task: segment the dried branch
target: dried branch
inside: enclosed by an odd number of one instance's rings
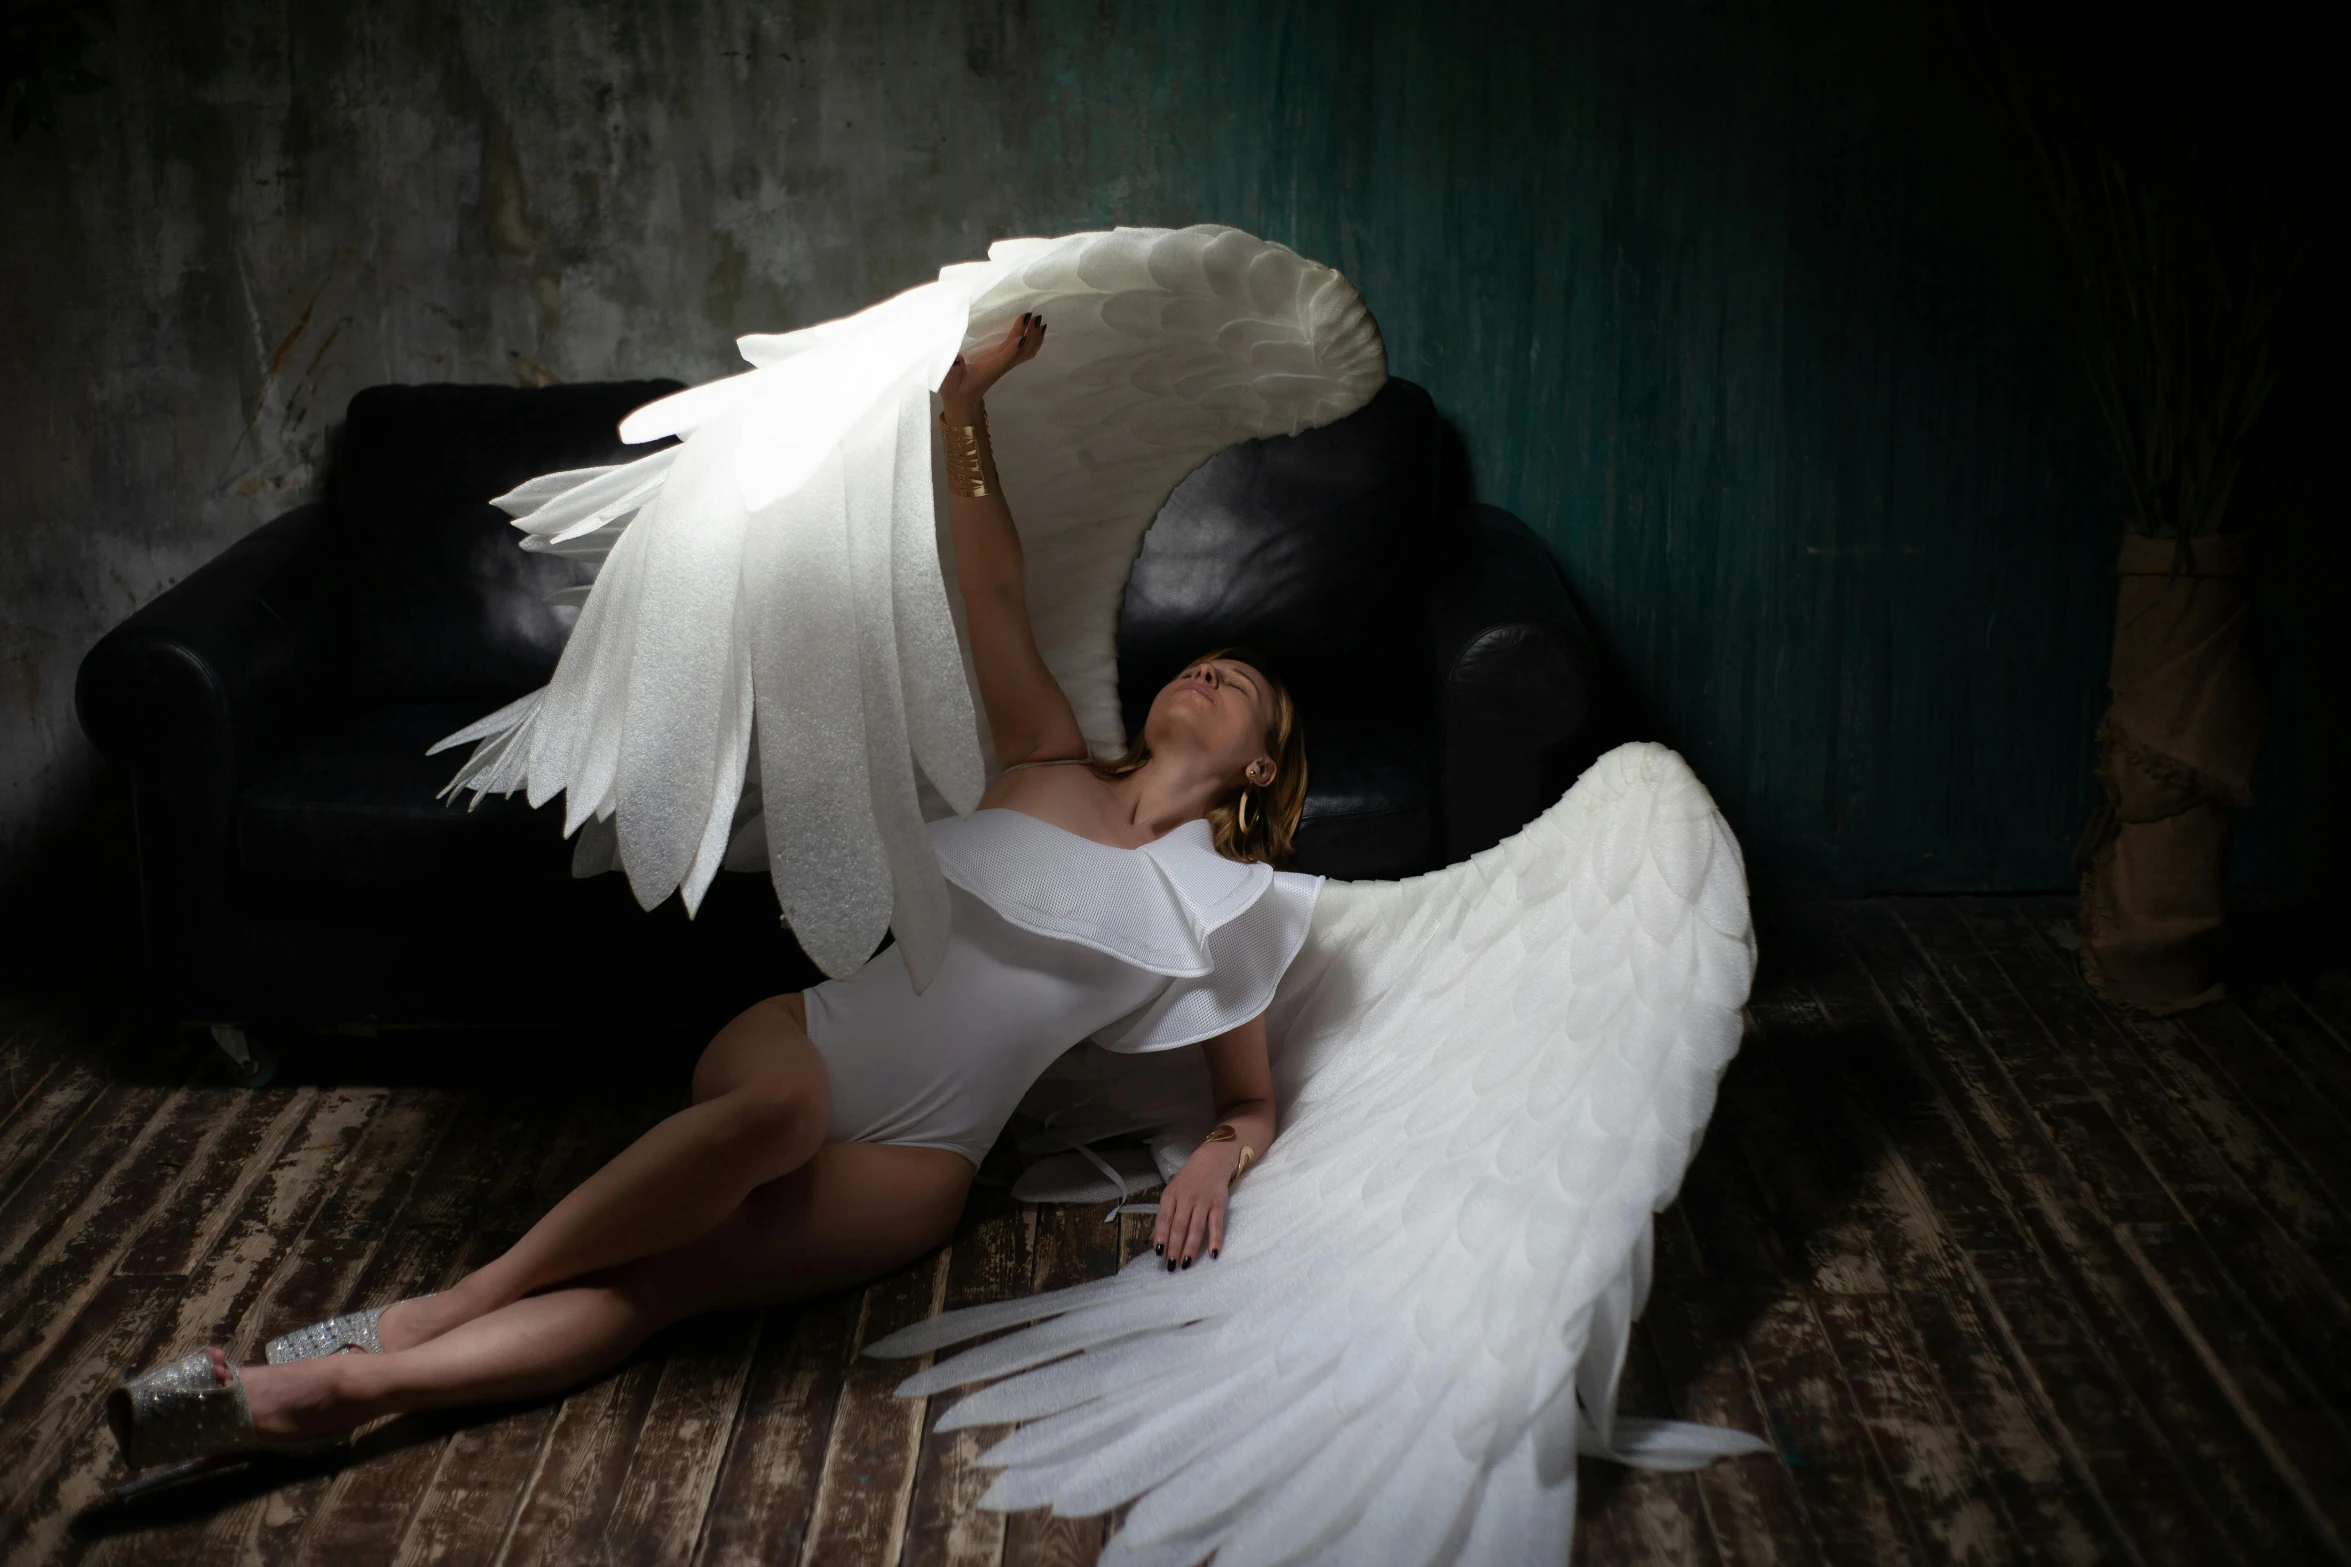
[[[2280,336],[2283,313],[2307,279],[2311,261],[2342,215],[2341,113],[2324,99],[2335,137],[2286,189],[2249,195],[2248,149],[2281,158],[2299,150],[2228,141],[2246,128],[2223,122],[2236,95],[2211,82],[2200,97],[2193,90],[2201,61],[2144,71],[2121,90],[2092,91],[2079,64],[2068,67],[2019,30],[1995,46],[2012,108],[2029,136],[2066,251],[2081,286],[2084,363],[2135,525],[2150,534],[2185,539],[2223,530],[2248,445],[2276,387],[2290,345]],[[2324,83],[2341,81],[2345,42],[2341,27],[2318,44]],[[2098,65],[2127,77],[2134,60],[2116,49]],[[2097,39],[2103,50],[2128,33],[2106,32]]]

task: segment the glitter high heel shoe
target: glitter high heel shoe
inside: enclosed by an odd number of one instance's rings
[[[292,1455],[312,1454],[340,1445],[347,1437],[300,1443],[268,1442],[256,1433],[242,1375],[232,1363],[223,1383],[210,1351],[199,1351],[146,1372],[113,1390],[106,1403],[106,1416],[127,1466],[149,1471],[116,1490],[119,1500],[208,1471],[239,1458],[265,1452]]]
[[[279,1336],[267,1342],[264,1353],[266,1362],[273,1365],[334,1354],[349,1348],[376,1355],[384,1352],[379,1335],[380,1316],[397,1302],[338,1315]]]

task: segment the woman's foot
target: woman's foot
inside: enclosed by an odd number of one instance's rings
[[[257,1366],[243,1374],[218,1347],[210,1347],[153,1369],[112,1390],[104,1414],[129,1466],[158,1472],[132,1484],[135,1489],[181,1477],[252,1452],[275,1448],[293,1450],[339,1437],[360,1424],[371,1409],[350,1382],[348,1360],[335,1357],[288,1367]]]
[[[267,1444],[301,1444],[344,1435],[368,1419],[367,1407],[356,1395],[350,1362],[363,1357],[339,1355],[316,1360],[243,1367],[242,1372],[255,1435]],[[232,1374],[226,1357],[219,1349],[206,1351],[215,1363],[215,1373],[225,1386]]]
[[[469,1303],[459,1290],[454,1290],[336,1315],[270,1340],[264,1357],[272,1366],[357,1351],[372,1354],[394,1353],[421,1345],[505,1302]]]

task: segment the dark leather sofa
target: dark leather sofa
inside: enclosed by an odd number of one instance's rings
[[[322,499],[266,524],[110,632],[82,663],[76,705],[90,739],[134,777],[146,968],[156,1005],[243,1052],[248,1028],[440,1023],[699,1026],[819,977],[780,923],[764,876],[723,875],[692,922],[676,903],[644,913],[616,875],[575,882],[556,811],[496,798],[471,809],[436,799],[458,758],[424,756],[428,743],[547,679],[574,614],[542,602],[582,568],[524,551],[488,498],[537,473],[622,459],[617,419],[675,385],[649,380],[528,390],[471,386],[377,386],[352,399]],[[1298,847],[1301,868],[1347,878],[1406,876],[1488,847],[1544,808],[1598,750],[1588,717],[1590,652],[1551,558],[1521,522],[1459,496],[1440,423],[1425,391],[1394,380],[1363,411],[1328,428],[1221,453],[1179,486],[1146,537],[1121,615],[1121,694],[1132,724],[1160,682],[1211,644],[1257,646],[1294,686],[1305,721],[1312,788]]]

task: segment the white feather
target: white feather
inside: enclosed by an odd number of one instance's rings
[[[622,421],[623,440],[685,439],[633,463],[535,478],[500,499],[532,548],[602,563],[555,676],[536,701],[449,737],[478,747],[451,789],[522,788],[535,805],[565,794],[565,830],[610,817],[620,866],[648,908],[683,888],[691,909],[732,849],[762,840],[779,903],[812,959],[833,976],[854,971],[893,925],[919,985],[944,955],[948,897],[923,833],[919,780],[961,813],[976,806],[987,772],[937,552],[930,395],[954,357],[1034,309],[1051,325],[1044,353],[989,397],[996,454],[1029,561],[1029,606],[1041,649],[1095,748],[1122,744],[1114,659],[1117,606],[1142,533],[1173,486],[1209,455],[1238,441],[1322,425],[1363,405],[1386,379],[1384,349],[1367,311],[1339,273],[1236,230],[1203,225],[1016,240],[851,317],[738,345],[753,369],[649,404]],[[737,819],[754,732],[763,822]]]
[[[1223,1257],[1171,1276],[1146,1260],[1109,1281],[924,1322],[872,1347],[907,1355],[1018,1327],[906,1381],[908,1397],[1001,1377],[944,1424],[1025,1422],[986,1456],[1001,1472],[989,1505],[1135,1510],[1103,1559],[1138,1564],[1509,1562],[1565,1550],[1578,1450],[1672,1467],[1761,1446],[1739,1434],[1613,1417],[1628,1333],[1648,1291],[1650,1217],[1673,1196],[1735,1045],[1754,955],[1738,844],[1682,760],[1656,745],[1615,750],[1526,831],[1463,864],[1403,883],[1330,884],[1268,1014],[1284,1131],[1234,1196]],[[968,811],[987,774],[939,561],[931,392],[955,352],[1034,308],[1052,323],[1045,355],[990,396],[998,461],[1022,534],[1039,645],[1095,747],[1117,746],[1116,610],[1141,533],[1175,482],[1226,444],[1324,423],[1363,405],[1386,375],[1378,332],[1344,277],[1237,231],[1206,227],[1010,241],[856,317],[741,345],[753,371],[661,401],[623,422],[625,439],[685,438],[635,463],[534,480],[501,499],[532,546],[603,563],[550,685],[442,742],[476,746],[452,788],[565,799],[583,870],[617,863],[649,906],[682,887],[691,908],[731,852],[762,845],[780,905],[821,967],[845,974],[894,926],[919,984],[944,948],[946,897],[919,815],[918,780]],[[1197,1125],[1198,1074],[1100,1098],[1096,1119]]]
[[[1410,882],[1326,886],[1310,937],[1269,1012],[1282,1110],[1281,1136],[1234,1194],[1222,1257],[1172,1275],[1145,1263],[1075,1290],[936,1318],[872,1346],[878,1355],[925,1353],[1026,1320],[1034,1324],[921,1371],[900,1389],[912,1397],[1002,1376],[947,1419],[1031,1422],[982,1458],[1002,1471],[986,1503],[1094,1513],[1133,1500],[1129,1524],[1104,1561],[1389,1564],[1557,1559],[1572,1527],[1577,1450],[1675,1468],[1764,1447],[1746,1435],[1613,1416],[1630,1329],[1648,1293],[1652,1215],[1670,1201],[1737,1042],[1754,953],[1742,919],[1724,932],[1719,916],[1746,903],[1740,862],[1705,790],[1670,750],[1640,744],[1611,751],[1548,813],[1493,852]]]

